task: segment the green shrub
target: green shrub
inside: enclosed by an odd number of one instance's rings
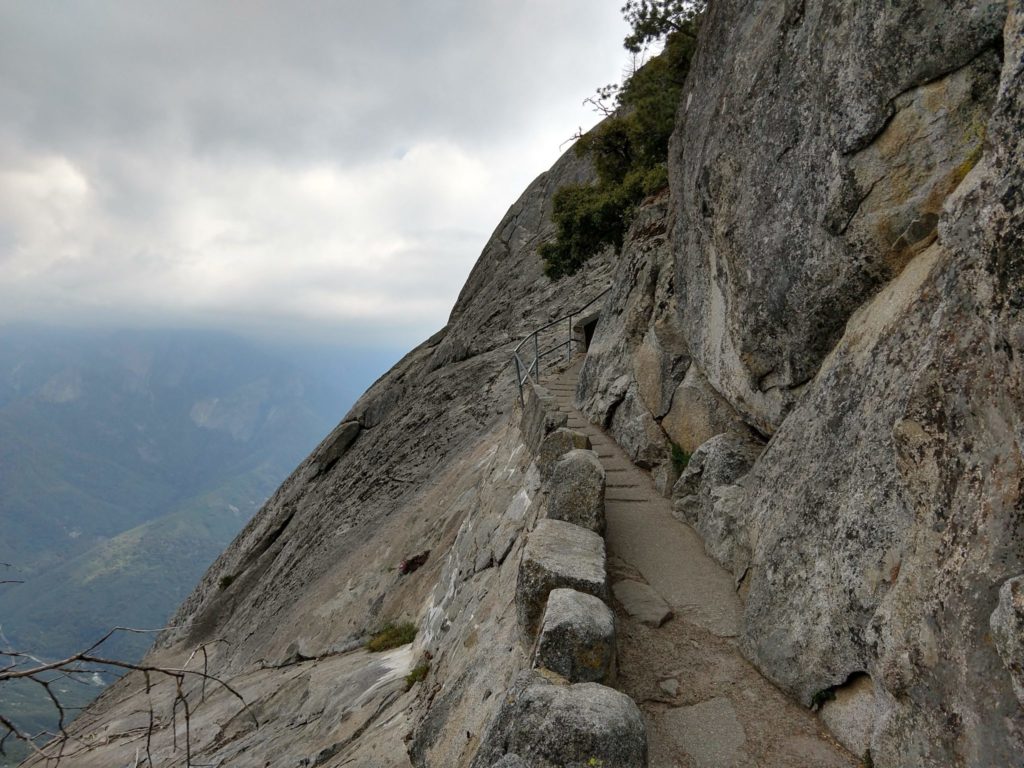
[[[835,688],[827,688],[819,691],[813,695],[811,703],[811,708],[816,711],[820,709],[824,704],[835,699]]]
[[[365,647],[372,652],[379,652],[388,650],[413,642],[417,633],[417,629],[415,625],[407,621],[398,625],[391,623],[385,625],[368,640]]]
[[[556,226],[556,238],[539,249],[547,276],[553,280],[576,272],[589,258],[610,246],[618,250],[641,201],[668,186],[667,161],[668,145],[681,92],[695,48],[698,17],[703,4],[670,0],[653,1],[627,2],[623,10],[634,31],[625,41],[627,49],[639,54],[648,43],[664,39],[664,50],[639,68],[619,86],[604,86],[591,101],[610,116],[576,142],[575,153],[592,158],[597,175],[596,183],[562,188],[554,197],[552,218]]]
[[[424,661],[416,665],[405,678],[406,690],[410,690],[415,684],[425,679],[429,671],[430,667],[429,661]]]
[[[675,470],[681,474],[686,468],[692,456],[675,443],[671,442],[671,459]]]
[[[219,586],[221,590],[224,590],[231,586],[231,584],[236,580],[236,576],[232,574],[228,574],[221,577],[219,581]]]

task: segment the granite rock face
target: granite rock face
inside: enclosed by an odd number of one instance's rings
[[[846,319],[934,239],[943,202],[980,157],[999,67],[998,52],[1007,6],[1001,1],[871,0],[859,3],[725,0],[710,5],[697,59],[685,90],[668,162],[675,210],[676,287],[688,350],[715,389],[762,432],[773,433],[842,334]]]
[[[692,454],[704,443],[715,436],[728,431],[747,431],[738,415],[726,401],[710,386],[697,366],[690,365],[683,379],[672,394],[671,407],[662,420],[661,425],[668,437],[686,453]]]
[[[593,421],[604,426],[635,462],[644,467],[655,468],[670,460],[669,441],[659,424],[671,408],[673,394],[689,364],[689,357],[675,314],[672,256],[668,235],[668,200],[663,196],[649,201],[642,206],[626,237],[610,292],[605,299],[600,320],[580,374],[576,402],[580,410]]]
[[[342,422],[328,435],[314,451],[309,458],[311,470],[317,474],[321,474],[331,469],[345,453],[356,439],[361,431],[361,425],[357,420]]]
[[[1024,572],[1024,459],[1022,179],[1022,116],[1021,10],[1017,2],[724,3],[711,4],[695,66],[684,94],[669,165],[675,211],[676,291],[689,351],[712,387],[752,426],[773,439],[741,482],[712,491],[714,516],[740,535],[750,556],[724,556],[746,593],[742,648],[765,674],[808,705],[823,692],[845,693],[854,680],[871,723],[854,720],[877,766],[1013,765],[1024,752],[1024,714],[1014,693],[1012,670],[987,636],[1003,582]],[[725,540],[720,529],[705,532],[711,543]]]
[[[674,494],[677,513],[700,531],[709,554],[733,572],[746,606],[741,644],[752,661],[775,682],[808,704],[826,692],[848,703],[856,716],[831,718],[849,744],[867,744],[877,766],[1012,764],[1024,750],[1024,714],[1014,693],[1018,666],[1006,637],[1013,620],[999,597],[1002,584],[1024,572],[1021,313],[1023,297],[1021,8],[1019,2],[815,2],[722,0],[711,4],[681,104],[669,160],[671,199],[648,201],[628,236],[577,391],[577,405]],[[673,443],[695,456],[678,481],[666,456]]]

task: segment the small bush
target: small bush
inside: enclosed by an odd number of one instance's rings
[[[828,688],[819,691],[812,696],[811,706],[813,710],[817,711],[826,703],[835,699],[835,688]]]
[[[619,86],[611,85],[598,89],[597,99],[590,100],[609,115],[599,126],[579,138],[574,152],[591,158],[598,176],[595,185],[565,187],[554,196],[552,218],[556,226],[556,238],[539,249],[547,276],[554,279],[573,274],[591,257],[610,245],[618,250],[641,201],[668,186],[667,153],[682,88],[696,45],[696,34],[703,3],[680,0],[658,0],[654,2],[627,2],[623,10],[634,31],[626,40],[627,49],[639,54],[647,44],[664,39],[663,52],[637,69]]]
[[[418,630],[414,624],[406,622],[397,625],[392,623],[386,624],[367,641],[365,648],[372,652],[379,652],[389,650],[413,642]]]
[[[673,442],[671,445],[671,459],[675,470],[680,474],[686,469],[692,455],[683,450],[680,446]]]
[[[413,668],[409,674],[405,676],[406,690],[410,690],[415,684],[424,680],[429,672],[430,666],[429,661],[423,661]]]
[[[228,574],[221,577],[219,581],[219,588],[222,590],[228,589],[235,580],[236,576],[232,574]]]

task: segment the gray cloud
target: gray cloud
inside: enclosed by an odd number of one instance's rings
[[[402,345],[424,337],[443,323],[465,276],[498,218],[526,184],[553,161],[567,136],[596,119],[580,102],[595,86],[618,77],[623,26],[615,4],[582,0],[498,0],[414,2],[63,2],[38,0],[0,5],[0,323],[20,321],[201,326],[366,342],[368,333]]]

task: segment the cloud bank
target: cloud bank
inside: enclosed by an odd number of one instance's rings
[[[529,181],[555,161],[562,141],[597,118],[580,103],[596,86],[619,78],[624,27],[616,3],[587,0],[527,0],[328,2],[34,2],[0,5],[0,269],[0,323],[208,327],[267,337],[409,345],[440,327],[491,229]]]

